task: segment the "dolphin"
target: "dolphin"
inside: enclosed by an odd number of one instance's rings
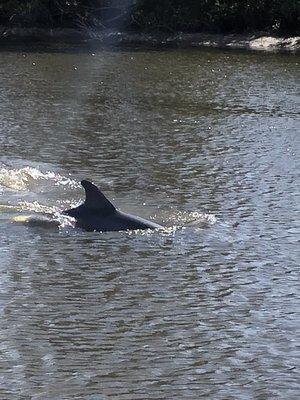
[[[81,184],[85,190],[86,197],[84,203],[75,208],[68,209],[62,212],[64,214],[75,218],[77,227],[81,228],[87,231],[101,231],[99,232],[132,230],[143,229],[157,229],[163,227],[151,221],[132,215],[123,212],[116,209],[114,205],[109,201],[96,185],[87,180],[82,180]]]

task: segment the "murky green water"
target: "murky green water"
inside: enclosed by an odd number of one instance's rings
[[[41,49],[2,50],[0,54],[0,274],[0,370],[0,399],[84,399],[88,400],[199,399],[298,399],[299,395],[298,355],[296,351],[299,301],[297,286],[299,259],[299,99],[297,92],[300,77],[299,56],[211,51],[124,51],[95,50],[49,51]],[[155,220],[169,228],[163,232],[84,233],[60,219],[59,211],[79,202],[84,196],[79,183],[82,178],[91,178],[122,210]],[[11,219],[35,213],[50,213],[62,224],[58,227],[29,226]]]

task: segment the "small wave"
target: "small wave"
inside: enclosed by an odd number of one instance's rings
[[[32,212],[41,214],[54,215],[60,212],[58,207],[54,206],[50,207],[50,206],[43,205],[37,202],[30,202],[24,201],[18,203],[14,205],[2,204],[0,204],[0,213],[3,214],[19,213],[28,212]]]
[[[212,225],[216,223],[217,219],[215,215],[213,214],[203,213],[196,211],[192,212],[188,212],[184,211],[182,212],[174,212],[174,213],[163,216],[162,215],[163,221],[164,223],[169,224],[171,223],[174,226],[187,226],[185,225],[192,226],[206,224]]]
[[[27,166],[27,167],[16,169],[5,168],[5,167],[0,168],[0,185],[13,190],[22,191],[26,191],[30,186],[33,182],[43,180],[54,181],[55,185],[60,186],[58,185],[73,187],[79,187],[79,183],[72,179],[50,171],[42,172],[36,168]]]
[[[51,206],[46,206],[41,204],[36,201],[37,202],[30,202],[22,201],[24,202],[20,202],[17,206],[18,210],[22,211],[31,211],[37,213],[54,214],[58,212],[59,212],[58,208],[54,206],[50,207]]]

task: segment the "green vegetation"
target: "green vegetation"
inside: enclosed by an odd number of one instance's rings
[[[139,31],[155,31],[174,32],[178,31],[191,32],[215,32],[219,33],[265,31],[289,34],[300,34],[300,0],[150,0],[82,0],[0,0],[0,24],[8,26],[35,27],[68,27],[79,28],[86,27],[132,29]]]
[[[191,31],[236,32],[245,32],[261,30],[295,33],[299,32],[300,26],[300,0],[183,0],[153,0],[151,1],[143,0],[138,2],[137,8],[134,16],[137,23],[141,28],[149,27],[151,29],[155,29]]]

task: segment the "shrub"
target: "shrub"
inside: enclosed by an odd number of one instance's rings
[[[180,31],[241,32],[263,30],[283,33],[300,34],[300,0],[150,0],[63,0],[0,0],[0,23],[4,25],[23,26],[69,27],[94,26],[105,28],[126,26],[141,31],[164,31],[169,32]]]

